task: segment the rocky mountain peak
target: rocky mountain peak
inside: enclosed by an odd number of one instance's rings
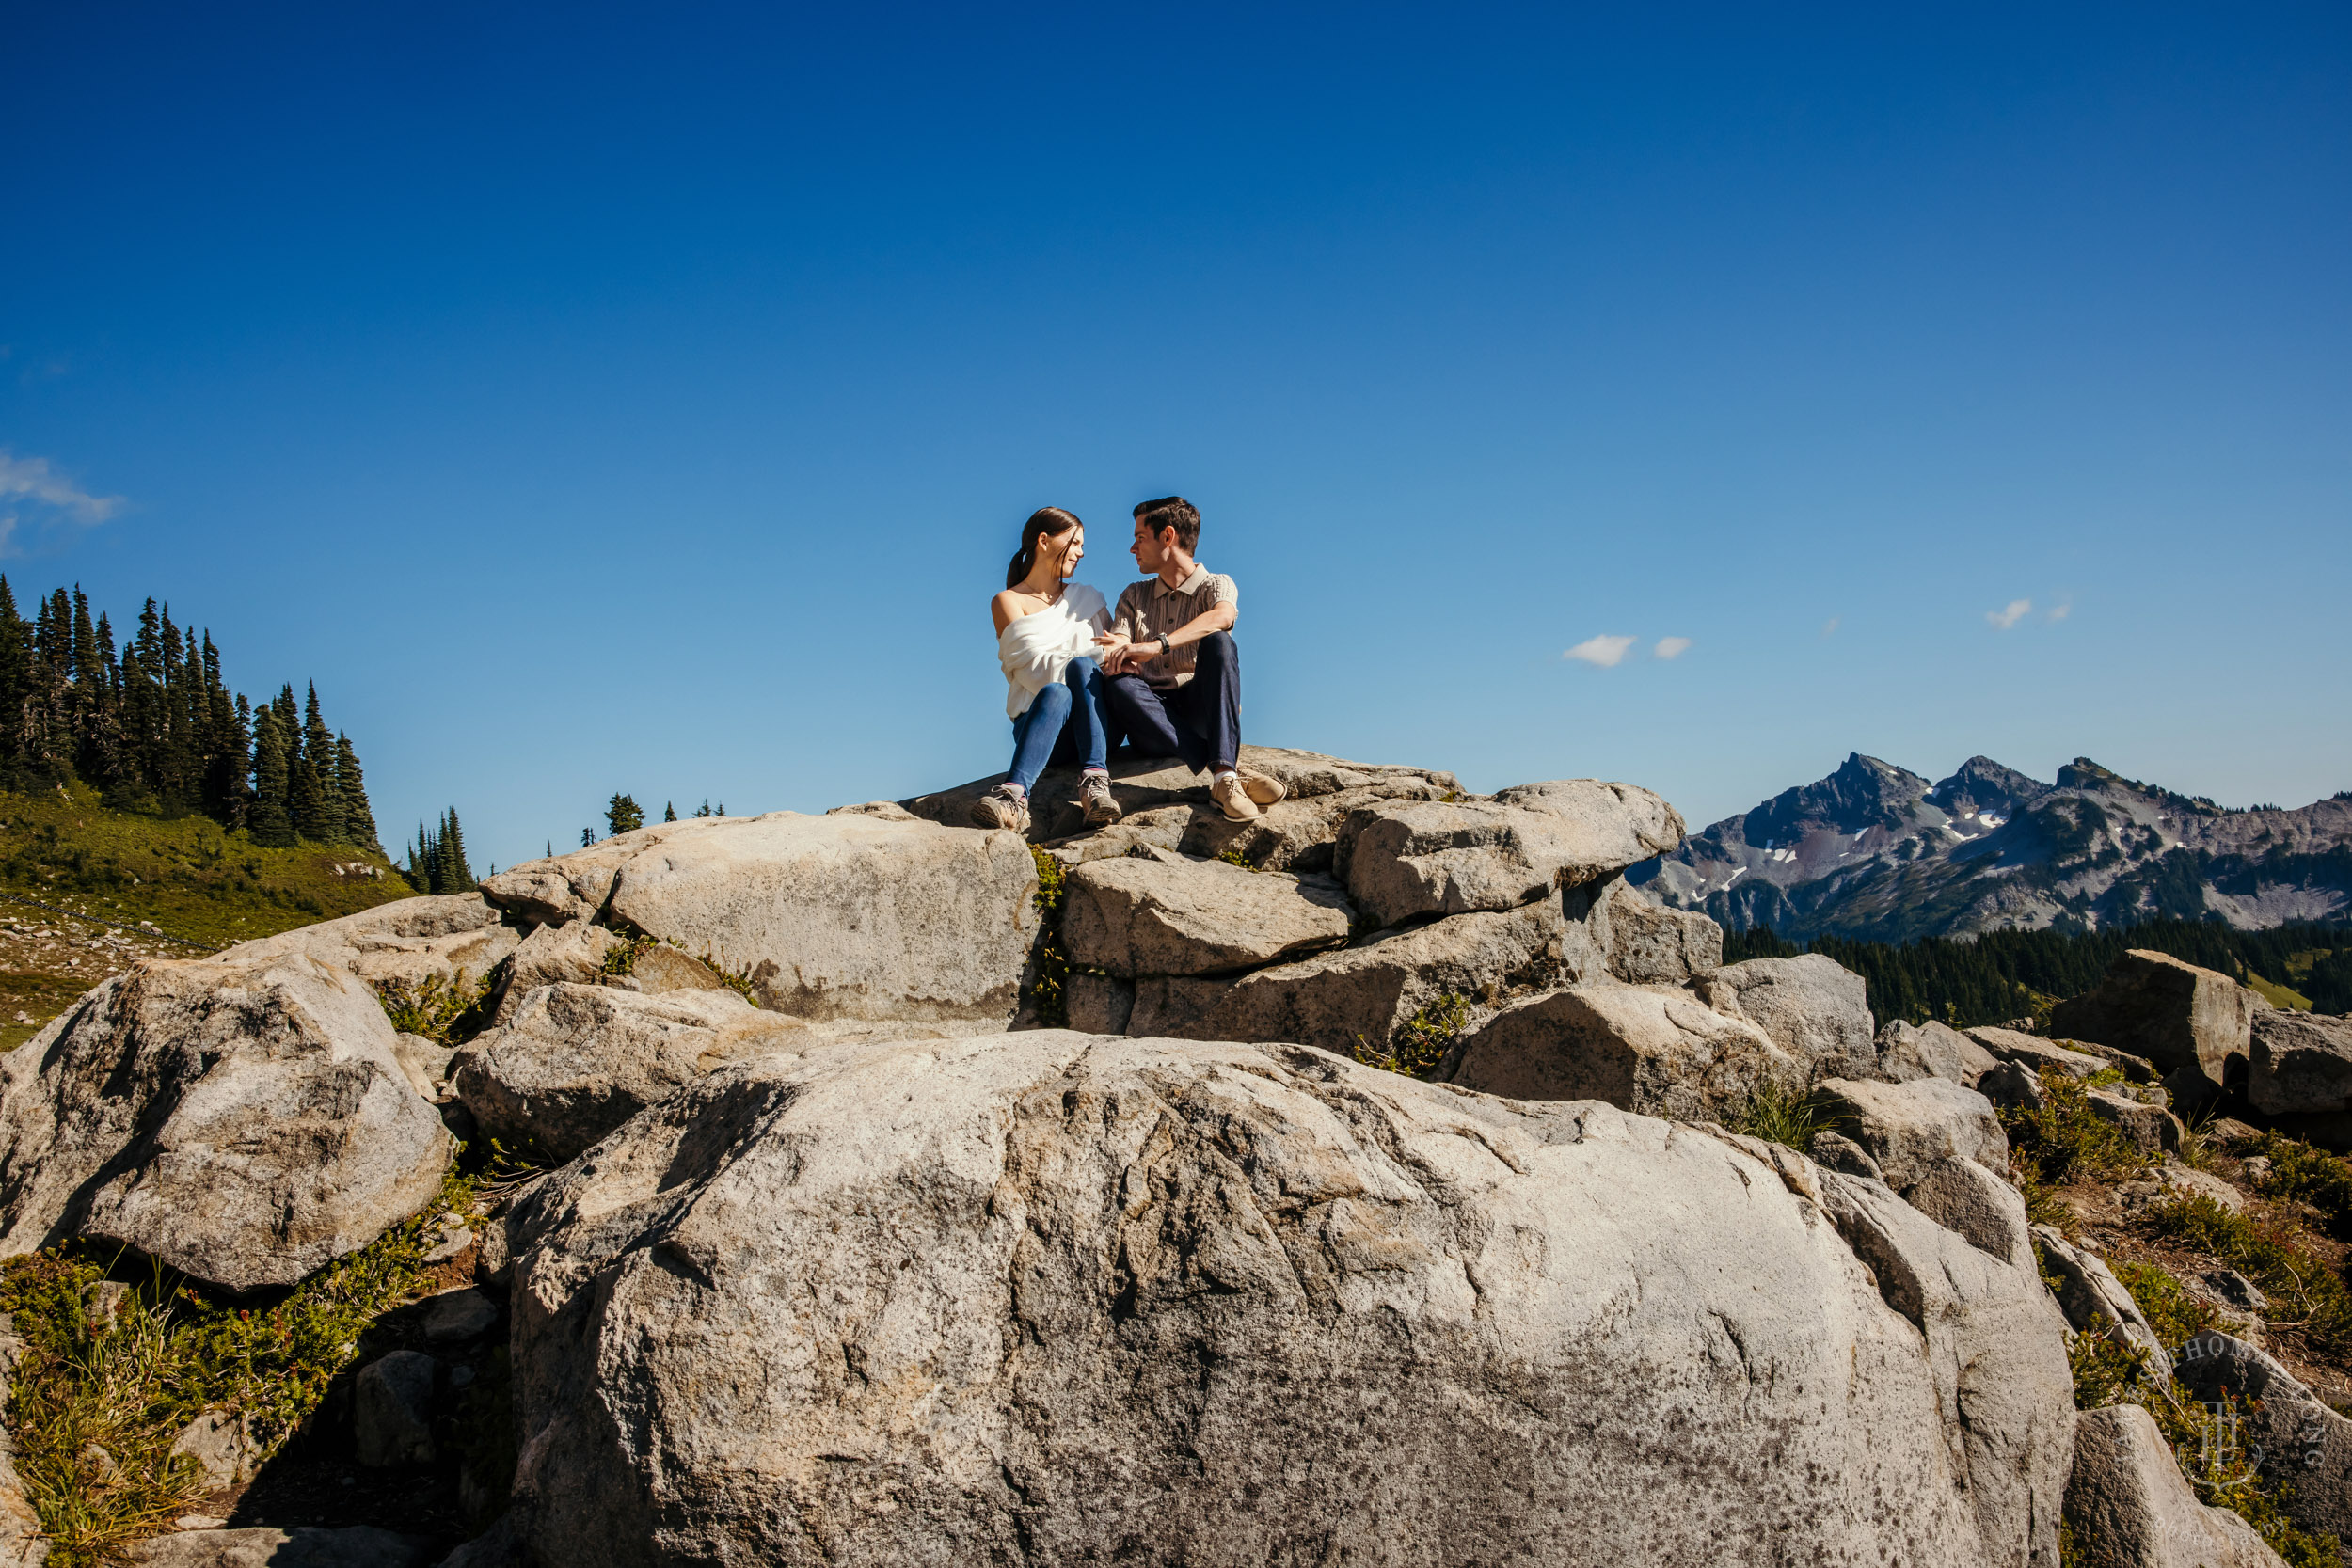
[[[2007,819],[2021,806],[2049,792],[2053,787],[1981,754],[1964,761],[1951,775],[1937,784],[1927,798],[1929,801],[1950,816]]]
[[[1788,790],[1746,816],[1742,832],[1747,843],[1757,847],[1785,847],[1813,829],[1829,828],[1852,835],[1872,828],[1899,829],[1911,818],[1914,807],[1931,788],[1929,780],[1883,760],[1854,752],[1833,773],[1818,782]]]

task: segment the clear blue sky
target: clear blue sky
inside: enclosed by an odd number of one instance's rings
[[[0,518],[18,591],[79,580],[120,626],[150,593],[219,639],[242,689],[311,678],[363,756],[387,840],[454,801],[480,867],[576,841],[612,789],[743,812],[898,796],[1002,768],[1009,746],[985,607],[1026,512],[1055,502],[1094,524],[1096,585],[1116,593],[1131,502],[1181,490],[1204,511],[1203,561],[1240,578],[1248,738],[1455,768],[1472,787],[1594,773],[1656,786],[1700,824],[1867,752],[1935,774],[1980,751],[2043,777],[2074,754],[2221,801],[2299,803],[2352,785],[2352,10],[2313,7],[1382,9],[39,5],[0,0],[0,177],[13,222],[0,255]],[[1633,638],[1613,667],[1563,657],[1597,638]]]

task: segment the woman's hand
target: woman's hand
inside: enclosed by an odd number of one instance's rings
[[[1102,633],[1092,639],[1098,651],[1098,661],[1105,674],[1118,673],[1129,647],[1128,639],[1117,633]]]

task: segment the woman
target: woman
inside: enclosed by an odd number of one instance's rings
[[[1048,506],[1034,513],[1023,527],[1021,547],[1009,565],[1006,589],[991,602],[1000,660],[1009,687],[1007,711],[1013,723],[1014,750],[1009,777],[973,805],[971,819],[977,826],[1025,832],[1030,828],[1029,791],[1051,760],[1084,753],[1080,800],[1089,826],[1117,821],[1122,814],[1111,794],[1106,765],[1106,736],[1100,711],[1102,679],[1095,646],[1108,632],[1108,609],[1099,591],[1069,581],[1084,553],[1084,526],[1074,514]]]

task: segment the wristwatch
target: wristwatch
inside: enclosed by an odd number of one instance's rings
[[[1160,634],[1157,640],[1161,648],[1161,657],[1165,657],[1173,650],[1168,634]]]

